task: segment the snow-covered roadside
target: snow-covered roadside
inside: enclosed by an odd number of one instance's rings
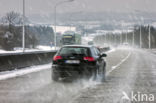
[[[156,49],[152,49],[153,53],[156,53]]]
[[[40,45],[35,48],[37,49],[30,49],[26,48],[25,51],[26,52],[30,52],[43,51],[50,51],[55,50],[55,47],[45,46]],[[13,51],[7,51],[0,49],[0,54],[5,54],[18,53],[22,53],[23,52],[22,48],[15,48],[15,50]],[[56,50],[60,49],[58,48],[60,47],[56,47]]]
[[[3,80],[16,77],[31,73],[36,72],[43,70],[50,69],[51,67],[51,63],[49,64],[42,65],[27,67],[22,69],[14,70],[10,71],[0,72],[0,80]]]

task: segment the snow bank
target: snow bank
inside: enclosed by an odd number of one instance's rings
[[[46,46],[41,45],[37,46],[35,49],[31,49],[27,48],[26,47],[25,52],[29,52],[42,51],[48,51],[55,50],[55,47]],[[22,48],[15,48],[14,51],[7,51],[0,49],[0,54],[5,54],[10,53],[8,54],[13,53],[22,53],[23,52]],[[60,49],[58,48],[60,47],[56,47],[56,50]]]
[[[16,77],[19,76],[20,76],[31,73],[36,72],[43,70],[50,69],[51,67],[51,63],[49,64],[41,65],[37,66],[33,66],[25,68],[18,70],[14,70],[10,71],[0,72],[0,80],[3,80]]]

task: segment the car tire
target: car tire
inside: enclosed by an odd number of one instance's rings
[[[93,80],[96,80],[98,75],[99,69],[99,67],[95,67],[97,68],[92,71]]]
[[[59,73],[54,70],[52,72],[52,80],[54,81],[58,81],[60,76],[59,77]]]
[[[104,82],[106,79],[106,64],[105,62],[103,67],[102,74],[102,81]]]

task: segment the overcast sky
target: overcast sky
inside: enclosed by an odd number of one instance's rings
[[[63,4],[58,7],[57,11],[60,12],[85,12],[83,11],[92,12],[111,11],[122,12],[133,12],[137,10],[137,11],[154,12],[156,13],[156,0],[75,0],[74,2]],[[54,4],[55,6],[56,2],[64,1],[62,0],[25,0],[26,2],[26,13],[27,15],[36,14],[46,14],[53,13],[54,9]],[[0,0],[0,15],[2,15],[7,12],[14,10],[17,12],[21,12],[22,10],[22,0]]]

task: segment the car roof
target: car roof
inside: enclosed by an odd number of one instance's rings
[[[65,45],[62,47],[81,47],[90,48],[95,46],[87,45]]]

